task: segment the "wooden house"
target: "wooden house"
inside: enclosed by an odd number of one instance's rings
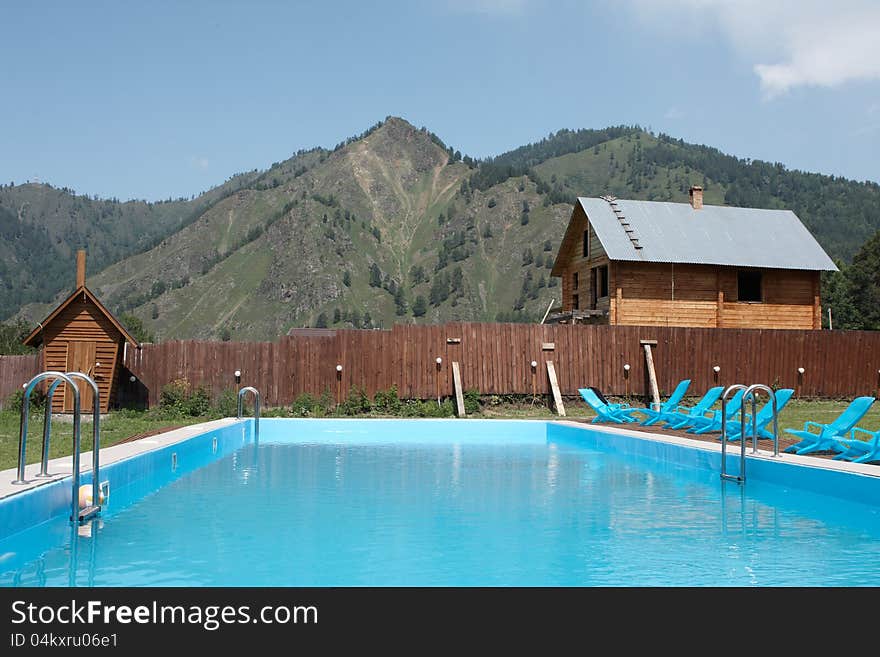
[[[821,329],[820,272],[837,270],[835,264],[792,211],[703,205],[701,186],[690,188],[690,204],[616,199],[612,197],[578,198],[551,273],[562,279],[562,305],[547,321],[630,325],[750,328]]]
[[[107,412],[113,405],[117,383],[126,345],[138,348],[138,342],[100,302],[85,284],[85,251],[78,251],[77,256],[76,289],[25,338],[24,344],[34,347],[42,347],[42,369],[65,372],[74,371],[85,373],[94,379],[99,389],[101,412]],[[53,413],[73,412],[73,397],[71,391],[59,389],[53,398]],[[79,383],[82,413],[91,413],[93,408],[93,394],[90,386]]]

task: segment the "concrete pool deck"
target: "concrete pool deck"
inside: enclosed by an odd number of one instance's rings
[[[550,420],[554,423],[580,427],[586,427],[608,433],[615,433],[653,441],[674,444],[721,453],[721,445],[718,433],[697,435],[675,430],[657,429],[653,427],[593,423],[588,419],[574,419],[570,420]],[[747,443],[746,452],[747,460],[752,458],[763,459],[797,465],[858,474],[874,477],[880,477],[880,465],[832,460],[833,453],[809,455],[799,455],[782,452],[786,447],[797,442],[796,438],[781,435],[779,437],[779,455],[774,457],[772,450],[772,441],[764,439],[759,440],[758,453],[752,453],[752,443],[750,438]],[[740,441],[729,441],[727,447],[728,456],[739,456],[741,452]]]
[[[102,447],[100,451],[100,468],[147,452],[181,442],[211,430],[231,425],[241,421],[235,418],[222,419],[188,426],[127,442],[123,441],[108,447]],[[45,478],[34,478],[40,469],[40,462],[27,465],[25,471],[26,484],[11,484],[17,475],[17,468],[0,471],[0,500],[71,476],[73,471],[72,455],[51,459],[48,464],[48,472],[53,476]],[[80,474],[90,473],[92,469],[92,451],[83,451],[80,458]]]

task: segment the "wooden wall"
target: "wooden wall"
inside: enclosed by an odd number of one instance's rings
[[[615,262],[616,282],[622,296],[611,322],[620,324],[637,325],[750,328],[811,329],[821,327],[818,293],[819,272],[766,269],[762,270],[762,302],[740,302],[737,297],[737,268],[703,265]]]
[[[122,336],[109,319],[90,301],[81,297],[71,302],[46,328],[43,335],[43,369],[67,372],[72,342],[94,343],[94,361],[90,375],[94,378],[100,392],[102,413],[112,406],[122,346]],[[64,412],[66,397],[69,411],[72,403],[63,383],[57,390],[53,398],[53,412]],[[83,412],[92,413],[91,394],[80,386],[82,399],[86,402],[82,407]]]
[[[589,222],[581,206],[577,204],[572,217],[572,229],[577,238],[572,240],[566,253],[567,264],[562,280],[562,308],[567,311],[573,308],[573,295],[577,294],[579,298],[579,310],[590,309],[591,299],[591,268],[609,264],[607,255],[592,226]],[[610,305],[610,296],[597,298],[597,309],[608,310]],[[583,251],[583,234],[584,230],[589,230],[589,251],[585,258]],[[574,272],[578,272],[578,288],[574,290],[573,277]],[[609,295],[613,288],[609,281]]]
[[[563,394],[576,396],[578,387],[593,385],[612,395],[646,395],[647,385],[640,339],[658,340],[654,355],[661,394],[668,394],[681,378],[691,378],[698,394],[710,386],[734,383],[759,383],[796,388],[799,395],[841,398],[876,393],[880,380],[880,332],[569,325],[540,325],[481,323],[453,323],[427,326],[396,325],[392,330],[341,330],[329,335],[284,337],[275,342],[241,343],[229,342],[172,341],[129,351],[125,364],[147,389],[150,404],[156,404],[163,385],[177,378],[187,378],[193,385],[205,384],[217,395],[224,389],[237,389],[233,376],[235,369],[242,370],[242,384],[258,387],[267,405],[287,404],[304,391],[317,395],[328,389],[333,396],[345,395],[352,386],[363,387],[370,396],[396,383],[401,397],[428,399],[452,394],[451,361],[460,362],[464,388],[475,388],[482,394],[547,394],[548,388],[545,360],[553,360]],[[623,364],[631,364],[630,377],[624,377]],[[712,367],[722,367],[717,382]],[[439,371],[434,360],[439,355],[443,360]],[[529,364],[533,359],[539,363],[534,373]],[[544,343],[552,343],[553,350],[543,350]],[[799,378],[797,368],[805,367],[805,374]],[[344,366],[337,379],[336,364]]]

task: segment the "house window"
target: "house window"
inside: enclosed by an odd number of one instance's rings
[[[572,277],[573,289],[578,289],[579,283],[579,274],[578,272],[574,272]]]
[[[589,230],[585,230],[583,233],[583,257],[588,259],[589,255]]]
[[[579,308],[579,295],[575,293],[572,297],[572,309],[574,310],[578,310]]]
[[[762,302],[762,272],[753,270],[738,271],[737,277],[738,293],[737,299],[742,302]]]
[[[605,265],[598,268],[598,276],[597,276],[599,288],[598,293],[598,297],[607,297],[609,293],[608,288],[608,266]]]

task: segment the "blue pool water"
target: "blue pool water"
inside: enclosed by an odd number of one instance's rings
[[[112,497],[98,522],[73,531],[64,514],[0,539],[0,584],[7,586],[383,586],[387,585],[662,586],[880,586],[880,501],[874,481],[822,480],[823,472],[755,466],[745,487],[720,481],[714,455],[545,422],[403,420],[262,420],[258,444],[253,443],[252,421],[194,439],[156,454],[108,467]],[[169,451],[179,455],[173,472]],[[817,491],[833,487],[834,497]]]

